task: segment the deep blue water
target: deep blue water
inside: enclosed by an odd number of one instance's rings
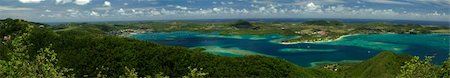
[[[332,42],[314,43],[290,44],[292,45],[278,44],[274,40],[286,38],[291,38],[272,34],[271,35],[259,36],[244,35],[240,36],[221,36],[216,33],[200,33],[179,31],[181,32],[151,33],[139,34],[131,37],[141,40],[150,41],[162,44],[188,47],[195,48],[205,48],[209,53],[226,56],[239,56],[253,54],[285,59],[301,66],[309,67],[315,62],[332,62],[365,60],[374,56],[382,51],[391,51],[391,52],[408,54],[420,56],[435,55],[434,63],[439,63],[443,61],[448,57],[450,41],[450,35],[446,34],[411,35],[399,34],[383,34],[361,35],[357,35],[346,37],[340,40]]]

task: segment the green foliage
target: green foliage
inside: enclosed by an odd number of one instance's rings
[[[342,69],[344,70],[340,73],[345,77],[358,78],[370,77],[375,78],[392,78],[396,77],[399,73],[402,65],[404,64],[403,62],[407,61],[411,58],[409,56],[405,55],[400,55],[389,52],[383,52],[381,53],[380,53],[376,56],[361,63],[354,65],[347,69]]]
[[[438,78],[437,69],[431,62],[433,57],[427,56],[426,56],[424,61],[420,60],[418,56],[415,56],[414,58],[409,61],[405,62],[405,65],[402,66],[401,75],[400,73],[399,78]]]
[[[129,69],[128,67],[125,67],[125,77],[128,78],[138,78],[137,72],[136,72],[134,68]]]
[[[209,74],[207,73],[202,72],[203,68],[200,68],[200,69],[188,67],[190,69],[190,73],[187,73],[187,75],[182,77],[185,78],[201,78],[206,76],[207,75]]]
[[[343,24],[344,23],[334,20],[314,20],[310,21],[307,21],[303,22],[304,24],[311,25],[328,26],[342,26]]]
[[[441,69],[440,70],[439,76],[440,75],[439,77],[442,78],[449,78],[450,76],[450,56],[443,64]]]
[[[97,74],[96,75],[97,78],[106,78],[109,76],[107,75],[102,72],[107,71],[110,69],[106,67],[106,68],[103,66],[99,67],[101,68],[95,68]],[[89,76],[88,74],[87,76]]]
[[[163,75],[165,74],[161,72],[157,74],[156,73],[154,77],[157,78],[169,78],[169,76]],[[149,77],[148,75],[147,77]],[[151,76],[150,75],[150,77],[151,77]]]
[[[23,45],[25,44],[24,41],[25,40],[28,38],[29,34],[26,32],[24,32],[24,33],[19,36],[18,36],[12,40],[11,44],[13,48],[12,47],[12,51],[8,53],[6,53],[9,58],[8,60],[0,60],[1,61],[0,68],[2,68],[0,71],[1,75],[7,77],[38,77],[36,76],[38,75],[33,73],[36,72],[36,68],[32,68],[32,65],[28,59],[29,57],[27,54],[28,51],[26,50],[29,45]],[[31,26],[25,30],[31,31],[32,26]],[[31,68],[33,69],[29,69],[29,67]]]
[[[8,35],[15,35],[25,30],[26,27],[30,25],[29,24],[25,22],[22,21],[24,20],[22,20],[7,19],[3,20],[0,20],[0,37],[2,37]]]
[[[442,75],[439,77],[444,78],[449,78],[450,76],[450,57],[446,60],[448,61],[445,61],[443,66],[442,66],[440,75]]]
[[[56,53],[49,48],[44,48],[38,51],[39,55],[36,55],[35,59],[28,59],[31,57],[28,55],[28,51],[27,49],[33,44],[27,44],[26,40],[30,37],[30,33],[34,27],[29,25],[28,26],[22,34],[15,37],[10,44],[6,43],[12,46],[12,50],[7,53],[6,53],[9,58],[8,60],[0,60],[0,77],[13,78],[19,78],[23,77],[28,78],[37,78],[35,77],[44,78],[56,78],[67,77],[71,77],[70,75],[64,74],[69,71],[71,70],[66,68],[61,68],[57,66],[55,66],[58,60],[55,58],[57,57]]]

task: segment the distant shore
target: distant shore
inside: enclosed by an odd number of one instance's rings
[[[302,41],[288,42],[278,42],[281,44],[290,45],[288,44],[292,44],[307,43],[317,43],[330,42],[337,41],[342,39],[346,37],[358,35],[361,35],[359,34],[351,34],[347,35],[343,35],[338,38],[334,39],[326,40],[312,41]]]

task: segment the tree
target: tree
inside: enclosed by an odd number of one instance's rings
[[[437,72],[438,73],[437,69],[431,62],[433,57],[427,55],[423,61],[417,56],[414,57],[409,61],[405,62],[405,65],[402,66],[401,69],[402,67],[401,74],[397,77],[402,78],[437,78],[438,76]]]
[[[56,65],[57,61],[56,54],[54,51],[49,48],[43,48],[39,51],[38,52],[39,54],[35,56],[37,58],[33,59],[29,59],[30,57],[28,54],[28,50],[27,50],[31,44],[26,42],[30,35],[29,33],[32,31],[33,27],[34,26],[28,25],[24,32],[20,35],[14,38],[10,44],[11,46],[12,44],[12,51],[7,53],[7,56],[10,58],[7,60],[0,60],[0,77],[13,78],[23,78],[21,77],[28,78],[33,78],[37,77],[42,78],[56,78],[69,77],[73,77],[73,75],[66,75],[65,73],[69,71],[71,70],[66,68],[61,68],[57,66]]]
[[[449,56],[447,60],[443,63],[443,65],[440,70],[440,74],[439,72],[440,76],[438,77],[443,78],[450,78],[450,53]]]
[[[195,78],[199,78],[204,77],[209,74],[207,73],[202,72],[203,68],[200,68],[200,69],[188,67],[190,70],[190,72],[185,76],[182,77],[185,78],[192,78],[190,77]]]
[[[136,72],[134,68],[129,69],[128,67],[125,67],[125,78],[138,78],[137,72]],[[124,77],[123,75],[122,77]]]
[[[204,69],[200,68],[200,69],[188,67],[190,70],[191,71],[186,74],[188,75],[181,77],[184,78],[201,78],[205,77],[208,73],[205,73],[201,71]],[[131,68],[131,69],[127,67],[123,68],[125,69],[125,75],[122,75],[118,77],[121,78],[139,78],[138,73],[137,75],[138,71],[137,73],[134,68]],[[155,76],[149,75],[145,75],[147,76],[143,78],[153,78],[151,77],[158,78],[168,78],[170,77],[166,76],[161,72],[158,74],[153,75]],[[103,77],[105,77],[104,75]]]

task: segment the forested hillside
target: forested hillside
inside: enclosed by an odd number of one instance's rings
[[[163,76],[174,77],[292,77],[296,78],[301,77],[309,78],[314,77],[375,77],[396,77],[402,74],[402,77],[416,77],[409,72],[399,72],[402,71],[423,71],[415,68],[422,68],[420,64],[428,64],[427,61],[415,60],[407,55],[401,55],[390,53],[383,53],[367,61],[353,65],[340,71],[333,71],[321,68],[304,68],[288,62],[284,60],[270,57],[258,56],[227,57],[210,54],[201,49],[190,49],[182,47],[172,46],[167,46],[138,40],[106,35],[105,28],[102,29],[103,26],[90,26],[75,28],[70,30],[58,31],[49,30],[39,26],[48,26],[46,25],[29,22],[22,20],[7,19],[0,21],[0,36],[2,42],[0,46],[0,77],[57,77],[61,76],[70,77],[122,77],[126,76],[133,77],[159,77]],[[449,77],[449,70],[450,62],[446,61],[444,65],[438,65],[422,66],[433,68],[427,71],[435,71],[436,75],[431,77]],[[402,67],[409,65],[414,68]]]

